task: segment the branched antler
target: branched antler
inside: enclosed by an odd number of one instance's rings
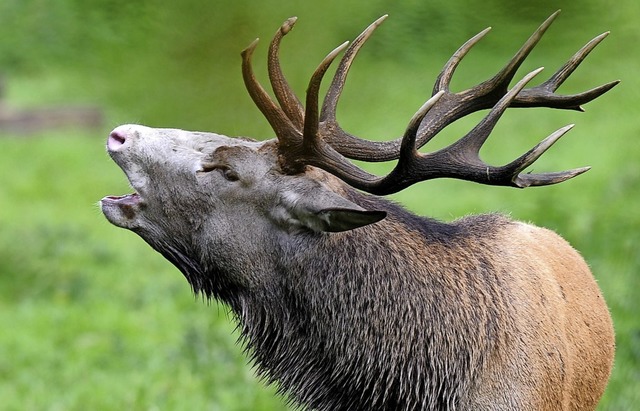
[[[605,93],[619,83],[614,81],[579,94],[563,95],[555,93],[558,88],[608,33],[596,37],[579,50],[567,63],[542,84],[529,88],[524,88],[542,69],[529,73],[510,90],[508,88],[518,69],[558,14],[557,11],[539,27],[509,62],[494,77],[467,90],[456,93],[450,91],[449,86],[456,68],[472,47],[489,32],[485,29],[462,45],[447,62],[436,80],[432,96],[411,119],[403,138],[384,142],[370,141],[353,136],[342,129],[336,120],[336,109],[350,66],[361,47],[387,16],[376,20],[346,48],[347,42],[333,50],[320,64],[312,76],[307,90],[305,106],[299,101],[284,78],[279,63],[278,51],[282,37],[290,31],[295,23],[295,18],[288,19],[275,34],[269,49],[268,64],[269,78],[278,103],[274,102],[255,78],[251,66],[251,56],[257,42],[252,43],[243,53],[243,76],[250,95],[269,122],[277,135],[281,164],[284,172],[299,173],[308,165],[320,167],[339,177],[354,187],[375,194],[387,194],[399,191],[419,181],[443,177],[463,179],[491,185],[503,185],[521,187],[553,184],[564,181],[586,171],[588,167],[554,173],[534,174],[521,174],[529,166],[573,126],[567,126],[555,132],[529,151],[507,165],[497,167],[486,164],[479,158],[479,151],[507,107],[547,107],[563,109],[582,110],[581,106]],[[424,154],[417,151],[448,125],[469,114],[484,109],[491,109],[487,116],[465,136],[449,146],[435,152]],[[354,165],[347,158],[366,161],[384,161],[398,159],[396,166],[387,176],[377,177]],[[319,112],[319,88],[324,75],[333,60],[346,47]]]

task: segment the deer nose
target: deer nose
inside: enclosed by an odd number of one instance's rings
[[[107,147],[109,151],[116,151],[120,149],[124,145],[128,138],[130,138],[124,130],[120,128],[115,128],[110,134],[107,141]]]

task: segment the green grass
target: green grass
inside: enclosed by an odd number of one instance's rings
[[[105,105],[107,120],[104,129],[92,131],[58,130],[27,137],[0,134],[0,410],[281,410],[285,402],[257,380],[235,340],[238,336],[224,306],[195,299],[181,274],[132,233],[108,225],[95,203],[104,195],[130,192],[123,174],[104,152],[104,138],[113,125],[138,121],[149,125],[207,129],[234,135],[270,136],[271,132],[242,90],[236,52],[255,34],[246,26],[238,25],[243,37],[212,51],[213,56],[181,64],[175,54],[146,56],[122,69],[123,58],[111,60],[93,56],[91,69],[106,68],[85,74],[57,65],[50,70],[15,72],[8,83],[10,103],[20,106],[99,101]],[[586,108],[586,113],[555,112],[547,110],[512,110],[500,122],[482,155],[491,163],[503,163],[515,157],[561,126],[572,122],[578,125],[535,164],[535,172],[591,165],[593,169],[578,179],[556,186],[523,190],[487,187],[459,181],[441,180],[423,183],[393,197],[416,213],[450,220],[472,213],[499,211],[558,231],[580,251],[591,266],[610,307],[616,329],[618,350],[613,374],[599,411],[634,411],[640,401],[640,120],[637,114],[639,84],[637,51],[623,52],[622,43],[637,39],[638,31],[624,18],[621,6],[606,16],[607,21],[621,21],[618,40],[615,32],[572,77],[563,91],[576,92],[619,77],[624,83]],[[448,48],[421,58],[404,56],[399,62],[364,53],[352,74],[339,111],[341,122],[356,134],[377,138],[400,135],[407,120],[423,100],[438,69],[458,43],[458,38]],[[456,89],[485,78],[513,53],[534,22],[515,39],[499,37],[503,22],[495,28],[498,44],[508,43],[510,50],[492,50],[490,40],[484,51],[470,54],[470,63],[460,68]],[[571,34],[568,44],[542,43],[522,72],[545,64],[549,73],[600,28]],[[284,56],[295,89],[301,90],[314,62],[334,43],[321,37],[297,66],[293,51]],[[440,147],[466,132],[479,119],[478,115],[447,130],[432,146]],[[291,51],[302,49],[314,30],[299,26],[299,39],[287,39]],[[233,53],[233,61],[219,61],[217,53]],[[260,26],[260,35],[266,37],[274,30]],[[313,26],[313,14],[300,19]],[[265,41],[255,57],[264,58]],[[206,38],[210,49],[219,39]],[[172,31],[156,43],[169,41]],[[372,169],[383,173],[384,165]]]

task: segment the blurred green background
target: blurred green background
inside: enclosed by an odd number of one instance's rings
[[[264,80],[266,48],[271,36],[286,17],[299,16],[297,27],[284,41],[281,60],[293,86],[301,94],[314,67],[332,47],[352,38],[382,13],[391,15],[362,51],[351,73],[339,111],[340,122],[352,133],[381,140],[399,136],[413,113],[428,96],[439,69],[461,43],[488,25],[494,29],[466,58],[455,78],[453,89],[464,89],[495,74],[545,18],[560,7],[562,13],[524,65],[519,76],[542,65],[548,68],[539,77],[548,76],[591,38],[607,30],[613,31],[559,91],[574,93],[620,78],[623,83],[587,107],[584,113],[540,109],[512,110],[503,117],[482,153],[488,162],[505,164],[560,127],[573,122],[578,126],[533,166],[537,172],[591,165],[594,169],[579,178],[557,186],[519,190],[445,180],[422,183],[394,197],[419,214],[450,220],[472,213],[496,211],[558,231],[582,253],[591,266],[609,304],[616,328],[618,346],[615,369],[599,410],[635,410],[640,408],[640,158],[639,73],[640,3],[634,0],[604,0],[519,2],[503,0],[394,1],[390,0],[305,2],[276,0],[219,2],[199,0],[168,1],[156,0],[0,0],[0,71],[5,83],[0,119],[52,107],[99,106],[105,117],[100,127],[49,127],[29,133],[0,130],[0,410],[286,410],[286,402],[257,380],[235,340],[238,336],[224,306],[194,298],[181,274],[132,233],[108,225],[95,204],[102,196],[130,192],[124,175],[104,152],[104,139],[117,124],[135,122],[157,127],[172,127],[269,138],[273,132],[248,97],[241,80],[239,52],[257,36],[263,39],[255,56],[256,72]],[[429,148],[444,146],[469,130],[482,116],[474,115],[449,127]],[[385,165],[373,169],[382,174]]]

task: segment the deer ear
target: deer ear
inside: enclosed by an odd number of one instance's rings
[[[319,223],[321,231],[330,232],[336,232],[347,231],[367,225],[378,222],[386,217],[386,212],[384,211],[334,208],[335,209],[324,209],[316,214],[317,219],[316,223]]]
[[[303,195],[288,193],[284,196],[283,204],[287,210],[288,225],[307,228],[317,232],[338,232],[351,230],[380,221],[388,215],[385,211],[367,210],[329,190],[316,190],[310,195]]]

